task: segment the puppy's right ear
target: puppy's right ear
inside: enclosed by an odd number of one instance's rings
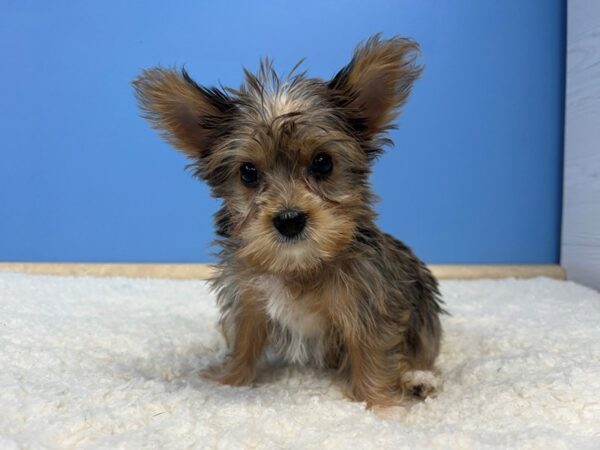
[[[141,75],[132,82],[139,105],[143,112],[143,116],[151,122],[153,128],[161,130],[163,135],[170,144],[184,152],[189,158],[198,159],[208,156],[216,139],[226,130],[226,124],[234,109],[233,101],[227,94],[216,88],[204,88],[192,80],[184,69],[179,72],[159,67],[143,71]]]

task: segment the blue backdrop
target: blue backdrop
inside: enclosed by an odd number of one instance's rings
[[[203,186],[184,171],[185,159],[162,142],[139,116],[129,82],[145,66],[183,64],[199,83],[239,86],[242,65],[255,70],[260,56],[271,55],[282,73],[304,56],[310,73],[327,79],[348,62],[354,45],[375,32],[406,35],[420,41],[425,70],[392,136],[396,145],[377,163],[373,184],[383,200],[378,206],[380,225],[411,245],[422,258],[431,263],[554,263],[558,261],[561,202],[565,13],[564,0],[344,1],[129,1],[98,2],[2,0],[0,8],[0,261],[130,261],[169,262],[210,261],[213,213],[217,206]]]

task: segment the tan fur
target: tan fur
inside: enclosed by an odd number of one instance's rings
[[[410,55],[418,53],[418,45],[412,41],[402,40],[393,40],[384,44],[376,39],[370,39],[364,47],[356,51],[348,76],[347,84],[343,88],[358,93],[352,103],[353,107],[364,109],[364,114],[368,119],[367,132],[372,135],[378,132],[397,116],[397,108],[404,104],[408,96],[412,84],[420,74],[420,70],[415,70],[414,61]]]
[[[268,332],[268,319],[261,305],[257,302],[253,292],[248,292],[241,295],[235,319],[235,333],[232,344],[232,352],[223,365],[208,369],[203,373],[207,377],[224,384],[237,385],[244,385],[253,381],[256,373],[256,366],[260,359],[266,343]]]
[[[197,175],[206,181],[223,204],[216,216],[217,231],[221,237],[220,274],[213,280],[222,314],[221,325],[231,351],[225,363],[206,372],[212,380],[235,385],[251,383],[255,378],[257,365],[268,349],[288,362],[334,368],[347,383],[349,397],[375,405],[391,405],[408,393],[419,395],[429,392],[429,386],[415,386],[415,380],[428,380],[427,376],[410,376],[415,370],[432,371],[439,350],[441,302],[435,278],[404,244],[379,230],[375,224],[374,199],[368,180],[372,162],[387,141],[385,135],[421,69],[414,62],[418,44],[402,38],[382,40],[376,35],[356,50],[352,61],[329,82],[306,77],[303,73],[280,79],[265,61],[256,75],[246,72],[246,82],[238,89],[225,92],[198,86],[185,74],[161,68],[146,71],[133,83],[145,116],[166,135],[167,140],[190,156]],[[284,238],[274,226],[274,217],[286,209],[300,210],[308,220],[299,238]],[[326,153],[332,160],[333,170],[325,176],[316,176],[311,168],[316,155]],[[239,177],[242,165],[252,163],[260,176],[255,186],[245,185]]]

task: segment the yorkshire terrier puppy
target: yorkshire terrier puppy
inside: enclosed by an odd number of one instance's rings
[[[279,78],[268,61],[263,61],[257,74],[245,71],[245,81],[239,89],[204,87],[193,81],[185,70],[177,71],[160,67],[144,71],[133,83],[141,109],[154,128],[160,129],[167,141],[190,157],[196,175],[207,182],[214,196],[222,199],[222,206],[215,216],[217,233],[222,239],[218,274],[212,281],[221,311],[220,323],[230,352],[225,362],[204,372],[213,379],[229,385],[245,385],[254,382],[258,365],[268,349],[288,362],[336,369],[347,383],[349,397],[374,406],[395,404],[405,393],[424,397],[435,388],[434,363],[440,347],[442,302],[434,276],[404,243],[379,230],[375,223],[374,198],[369,182],[372,164],[389,140],[386,135],[422,69],[415,61],[419,46],[411,40],[397,37],[384,41],[377,34],[357,47],[350,63],[328,82],[293,70],[286,78]]]

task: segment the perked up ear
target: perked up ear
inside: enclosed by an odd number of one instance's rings
[[[399,109],[406,101],[413,83],[421,75],[422,67],[415,62],[419,52],[419,45],[411,40],[397,37],[387,40],[381,40],[378,33],[356,48],[351,62],[345,67],[329,82],[329,86],[344,106],[354,123],[360,125],[357,130],[363,139],[368,140],[390,128],[391,123],[399,113]]]
[[[162,131],[163,135],[170,144],[179,149],[191,158],[197,159],[207,156],[211,151],[212,144],[226,129],[227,120],[234,108],[231,98],[225,93],[215,88],[204,88],[193,81],[184,69],[180,72],[159,67],[143,71],[141,75],[132,82],[140,108],[153,127]]]

